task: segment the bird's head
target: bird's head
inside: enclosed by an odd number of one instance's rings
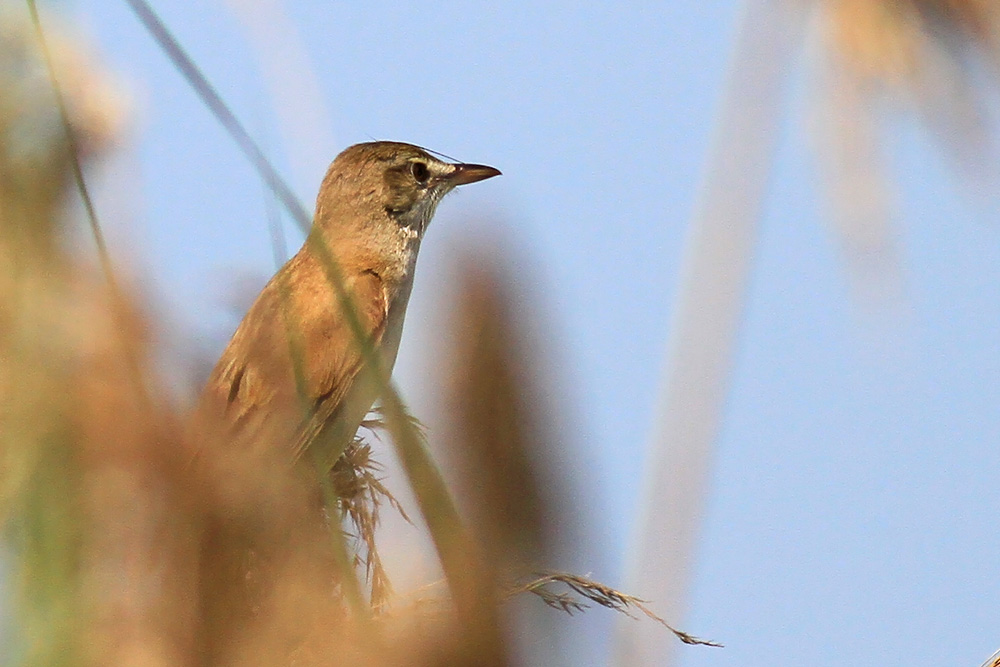
[[[397,239],[420,240],[441,199],[455,187],[483,180],[501,174],[499,170],[489,166],[446,162],[419,147],[403,143],[379,141],[354,145],[343,151],[330,166],[321,188],[317,203],[316,224],[336,235],[392,236]]]

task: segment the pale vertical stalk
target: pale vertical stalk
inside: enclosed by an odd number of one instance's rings
[[[742,314],[758,220],[769,179],[784,101],[784,90],[793,47],[798,44],[802,28],[801,11],[789,11],[786,0],[752,0],[744,6],[731,72],[691,225],[666,355],[665,374],[633,540],[627,557],[625,590],[638,590],[669,623],[680,623],[684,611],[712,453],[729,381],[732,354]],[[617,622],[612,663],[620,665],[672,665],[675,640],[659,626],[624,619]]]
[[[254,47],[275,114],[284,149],[288,157],[293,178],[298,190],[310,193],[306,200],[311,200],[332,157],[338,152],[330,127],[331,114],[320,93],[323,89],[296,27],[287,12],[285,0],[226,0],[224,2],[246,31],[250,44]]]

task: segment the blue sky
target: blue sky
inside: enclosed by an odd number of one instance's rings
[[[884,143],[898,186],[896,225],[906,298],[887,315],[853,299],[841,253],[830,229],[804,114],[803,85],[794,85],[788,105],[761,231],[706,508],[689,615],[677,625],[727,644],[724,650],[683,647],[680,665],[977,665],[1000,645],[1000,524],[1000,447],[1000,232],[990,199],[973,199],[937,145],[906,113],[888,113]],[[434,409],[426,379],[456,247],[471,237],[504,236],[538,321],[539,345],[553,352],[555,418],[567,474],[577,480],[597,548],[581,549],[572,566],[618,584],[658,390],[683,244],[732,50],[740,2],[713,0],[664,3],[506,2],[414,4],[287,1],[287,10],[314,73],[327,117],[300,160],[286,150],[253,45],[227,4],[159,1],[158,12],[311,206],[326,162],[348,144],[378,138],[408,141],[502,169],[505,176],[466,188],[443,203],[425,242],[396,376],[417,414]],[[174,326],[174,336],[212,356],[236,323],[226,305],[240,278],[260,286],[274,268],[267,226],[268,197],[250,167],[121,2],[80,0],[66,4],[133,99],[131,127],[117,154],[95,172],[117,259],[139,273]]]

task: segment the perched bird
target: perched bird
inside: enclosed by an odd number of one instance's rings
[[[197,421],[212,425],[219,439],[239,457],[250,449],[287,452],[290,459],[306,455],[331,467],[352,439],[366,413],[378,397],[373,376],[365,372],[361,352],[328,273],[330,257],[337,263],[363,330],[389,372],[395,362],[421,240],[440,200],[455,187],[500,175],[497,169],[484,165],[446,163],[414,145],[392,142],[372,142],[355,145],[343,151],[332,163],[322,183],[310,236],[301,249],[272,278],[245,316],[211,374],[197,408]]]

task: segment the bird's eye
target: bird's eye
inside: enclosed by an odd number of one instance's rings
[[[426,164],[422,162],[412,162],[410,168],[412,177],[421,185],[426,183],[430,176],[429,170]]]

